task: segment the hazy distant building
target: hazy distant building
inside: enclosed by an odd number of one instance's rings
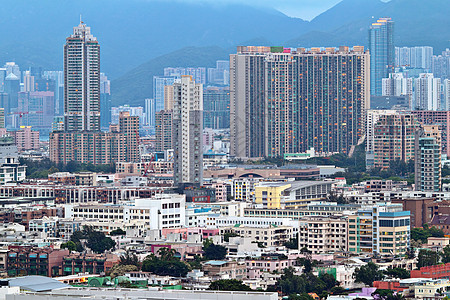
[[[433,74],[429,73],[420,74],[420,77],[415,79],[415,108],[421,110],[441,110],[441,82],[440,78],[434,78]]]
[[[65,130],[70,131],[100,131],[100,47],[96,38],[91,34],[90,27],[87,27],[82,21],[78,26],[73,28],[73,34],[66,39],[66,43],[64,47],[64,104]]]
[[[151,98],[147,98],[146,100],[145,98],[145,104],[144,108],[146,124],[147,125],[151,127],[154,127],[155,125],[155,116],[156,110],[155,99]]]
[[[308,52],[303,48],[294,49],[279,47],[260,47],[248,46],[238,48],[237,54],[230,54],[230,121],[231,155],[237,157],[278,157],[288,153],[301,153],[313,148],[318,153],[347,153],[364,136],[365,124],[365,111],[370,107],[369,72],[369,53],[364,51],[364,47],[355,46],[352,51],[347,47],[321,49],[312,47]]]
[[[230,128],[230,98],[229,87],[209,87],[203,91],[203,127],[206,128],[219,129]]]
[[[59,116],[63,116],[64,114],[64,75],[63,71],[44,71],[43,74],[43,78],[45,79],[54,81],[54,88],[55,108],[55,115]]]
[[[450,79],[445,79],[443,83],[443,103],[445,108],[444,110],[450,111]]]
[[[24,75],[23,80],[23,91],[26,92],[34,92],[35,89],[34,76],[31,76],[27,70],[27,74]]]
[[[196,83],[206,84],[206,68],[204,67],[168,67],[164,68],[164,76],[170,76],[178,78],[180,78],[185,75],[191,76]]]
[[[400,67],[417,68],[423,69],[430,73],[432,66],[433,48],[429,46],[417,46],[415,47],[395,47],[395,65]]]
[[[400,160],[406,162],[414,158],[414,151],[415,133],[421,126],[413,114],[405,113],[399,113],[397,114],[389,114],[380,115],[374,129],[373,150],[374,148],[374,167],[385,169],[389,168],[391,161]]]
[[[403,73],[391,73],[388,78],[382,78],[382,96],[407,96],[409,104],[409,108],[412,109],[413,107],[413,79],[404,77]]]
[[[229,76],[230,62],[226,60],[218,60],[216,63],[216,68],[208,68],[208,82],[209,84],[222,85],[229,85]]]
[[[4,66],[6,72],[5,76],[7,76],[12,73],[13,74],[18,78],[20,79],[21,77],[21,72],[19,66],[14,62],[6,62],[6,63]]]
[[[440,131],[437,125],[428,125],[416,132],[415,139],[415,189],[419,191],[436,192],[441,191],[441,154]]]
[[[101,110],[100,119],[100,125],[102,129],[103,130],[104,130],[108,129],[110,124],[111,124],[111,106],[112,108],[111,100],[110,81],[104,73],[100,73],[100,106]]]
[[[31,126],[35,129],[44,131],[49,132],[51,128],[55,112],[54,105],[55,107],[54,93],[50,91],[46,92],[20,92],[18,99],[18,113],[20,114],[18,126]]]
[[[203,170],[203,147],[202,142],[203,118],[202,114],[203,110],[203,85],[195,82],[191,76],[183,76],[173,84],[174,88],[173,131],[174,165],[174,182],[176,185],[185,184],[202,184]]]
[[[154,112],[160,111],[164,109],[164,90],[165,86],[172,85],[177,77],[175,76],[154,76],[153,79],[153,97],[155,104]],[[154,124],[154,113],[151,117],[151,121],[150,124]]]
[[[111,124],[119,124],[119,119],[120,113],[125,112],[129,112],[131,116],[135,116],[139,117],[140,123],[143,124],[144,120],[144,111],[143,107],[139,106],[137,107],[133,107],[128,105],[125,105],[117,107],[112,107],[111,110]]]
[[[4,91],[8,94],[8,102],[6,107],[5,105],[5,108],[8,114],[14,112],[16,112],[18,107],[18,94],[20,91],[20,78],[15,75],[15,74],[11,72],[10,74],[6,76],[5,81]]]
[[[394,21],[390,18],[380,18],[370,26],[369,33],[369,47],[371,59],[370,60],[370,94],[380,96],[382,95],[382,79],[387,78],[389,73],[392,73],[395,65],[394,31]]]
[[[450,79],[450,49],[447,48],[446,50],[441,53],[441,55],[439,55],[433,56],[432,61],[432,72],[436,78],[441,78],[442,80],[446,79]]]

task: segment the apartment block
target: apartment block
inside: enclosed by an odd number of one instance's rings
[[[312,47],[309,52],[302,48],[295,49],[279,47],[266,47],[242,46],[237,48],[237,54],[230,54],[230,104],[231,156],[247,158],[252,157],[278,157],[288,153],[301,153],[312,148],[318,153],[348,153],[352,146],[356,145],[365,132],[365,110],[369,108],[369,53],[362,47],[355,46],[352,51],[347,47],[321,49]]]
[[[409,246],[410,240],[410,211],[403,211],[402,204],[382,203],[377,203],[375,206],[359,210],[355,215],[348,216],[348,251],[354,253],[377,253],[383,255],[404,255]]]
[[[391,161],[400,160],[407,162],[412,159],[414,159],[414,149],[415,133],[421,126],[413,114],[403,113],[387,115],[380,115],[379,119],[374,128],[374,166],[385,169],[388,169]]]
[[[332,216],[325,217],[319,216],[311,216],[309,217],[304,217],[299,220],[300,224],[299,229],[299,249],[306,248],[314,254],[319,254],[333,252],[344,252],[348,251],[348,221],[346,217]]]

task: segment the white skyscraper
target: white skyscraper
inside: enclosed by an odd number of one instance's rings
[[[90,29],[82,21],[78,26],[73,28],[73,34],[67,38],[64,48],[64,106],[65,128],[68,131],[100,131],[100,47],[97,40],[90,32]]]
[[[441,80],[438,78],[434,78],[433,74],[429,73],[423,73],[418,76],[420,77],[415,79],[415,108],[422,110],[432,110],[436,111],[441,109],[441,105],[440,101],[441,95]]]
[[[203,85],[195,82],[191,76],[182,76],[182,78],[177,80],[174,84],[173,128],[174,154],[174,181],[176,185],[185,183],[198,184],[202,185],[203,165],[203,148],[202,144],[203,116]]]

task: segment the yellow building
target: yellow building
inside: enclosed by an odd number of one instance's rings
[[[292,208],[304,207],[311,202],[325,200],[328,194],[331,190],[331,187],[334,182],[330,181],[292,181],[290,182],[263,182],[255,185],[255,203],[259,204],[263,204],[264,207],[269,209]]]
[[[273,209],[277,209],[281,208],[283,194],[285,190],[291,187],[291,184],[287,183],[277,183],[272,182],[268,183],[261,183],[255,187],[255,202],[258,204],[263,204],[265,208]]]

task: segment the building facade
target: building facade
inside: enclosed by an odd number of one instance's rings
[[[388,74],[393,72],[395,64],[394,32],[394,21],[390,18],[380,18],[369,27],[369,48],[371,56],[370,65],[370,95],[382,96],[382,78],[388,78]]]
[[[229,88],[212,87],[208,87],[204,92],[203,96],[204,96],[203,104],[204,108],[203,117],[203,127],[206,128],[219,129],[230,128],[230,99]]]
[[[203,143],[202,139],[203,107],[203,86],[193,81],[192,76],[184,76],[174,84],[174,104],[172,130],[174,153],[174,180],[175,184],[188,183],[201,184],[203,176]]]
[[[169,149],[173,149],[172,138],[172,110],[162,110],[155,113],[155,137],[156,135],[155,150],[158,151],[164,151]]]
[[[294,49],[278,47],[260,47],[248,46],[238,48],[237,54],[230,54],[230,113],[231,155],[237,157],[277,157],[289,153],[301,153],[312,148],[321,153],[348,153],[364,134],[365,111],[369,106],[369,55],[363,47],[355,46],[352,51],[347,47],[321,49],[312,47],[308,52],[303,48]]]
[[[90,28],[82,22],[76,27],[74,27],[72,35],[66,39],[66,43],[64,47],[64,105],[65,127],[67,131],[100,131],[100,47],[98,41],[91,33]]]
[[[415,132],[419,129],[420,125],[413,114],[403,113],[387,115],[381,115],[374,129],[374,166],[379,168],[388,169],[391,161],[400,160],[407,162],[412,159],[414,159],[414,150]]]
[[[435,126],[427,126],[425,130],[417,130],[415,137],[415,189],[419,191],[441,191],[441,144],[440,133],[437,125]]]

